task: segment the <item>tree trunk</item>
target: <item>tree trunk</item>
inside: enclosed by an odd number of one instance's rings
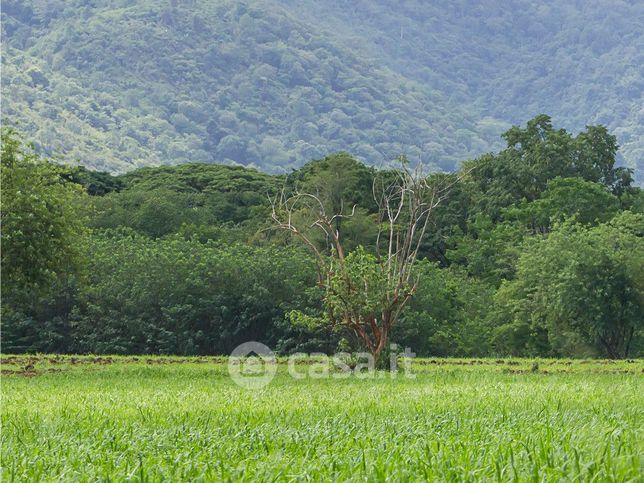
[[[377,343],[371,353],[374,359],[374,364],[377,369],[390,369],[387,367],[381,366],[381,361],[380,359],[388,341],[388,331],[386,327],[383,327],[380,332]],[[384,363],[386,364],[386,360]]]

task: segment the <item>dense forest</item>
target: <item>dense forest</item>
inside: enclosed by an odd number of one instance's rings
[[[372,252],[378,224],[372,193],[374,180],[390,171],[371,167],[342,152],[312,161],[286,175],[271,175],[246,167],[199,163],[143,168],[119,175],[51,162],[38,154],[15,131],[5,129],[2,138],[2,352],[55,352],[133,354],[223,354],[247,340],[263,341],[284,355],[297,351],[332,351],[361,343],[346,332],[306,323],[308,319],[324,317],[321,291],[316,285],[315,260],[300,242],[272,228],[270,198],[280,191],[297,189],[315,193],[327,206],[357,206],[354,215],[337,227],[349,251]],[[429,174],[428,185],[452,180],[448,194],[431,216],[428,234],[418,256],[419,285],[390,337],[393,342],[410,347],[421,356],[558,356],[619,358],[644,355],[644,194],[633,182],[631,170],[616,166],[617,140],[602,126],[591,126],[577,135],[554,127],[549,117],[541,114],[522,127],[513,127],[503,134],[505,149],[465,162],[459,172]]]
[[[90,1],[6,0],[2,10],[3,123],[15,125],[33,141],[38,153],[80,160],[86,167],[119,173],[143,166],[195,162],[239,164],[279,174],[330,153],[345,150],[369,165],[384,165],[401,152],[432,167],[451,170],[460,162],[503,147],[498,138],[503,131],[545,110],[577,134],[588,124],[603,124],[617,136],[623,158],[617,160],[640,174],[644,157],[642,53],[644,49],[641,21],[644,14],[642,2],[557,2],[460,0],[446,4],[411,1],[307,1],[273,0],[240,2],[203,0]]]

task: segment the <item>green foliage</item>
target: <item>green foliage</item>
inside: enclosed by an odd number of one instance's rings
[[[393,280],[388,277],[388,272],[384,263],[365,251],[363,247],[359,247],[348,254],[342,262],[334,259],[334,263],[330,269],[330,277],[326,291],[325,304],[332,318],[336,320],[342,320],[348,313],[357,321],[367,321],[379,317],[388,310],[391,304],[390,296],[393,292]],[[409,287],[402,290],[411,290]]]
[[[334,353],[337,349],[339,343],[344,335],[342,331],[330,326],[325,314],[323,304],[323,293],[318,287],[312,287],[302,293],[299,307],[286,313],[284,318],[276,321],[276,330],[280,337],[275,348],[279,353],[288,354],[299,352],[310,353],[315,352]]]
[[[516,218],[536,233],[546,233],[553,221],[563,221],[569,218],[573,218],[578,222],[584,224],[594,224],[609,221],[620,210],[620,201],[604,187],[597,183],[586,181],[580,178],[562,178],[558,177],[548,182],[546,189],[539,198],[532,203],[522,202],[516,209],[512,208],[508,209],[505,216],[509,218]]]
[[[2,286],[3,300],[25,301],[35,294],[46,291],[50,285],[65,276],[78,271],[82,263],[86,216],[83,205],[86,199],[80,186],[65,180],[67,169],[40,158],[29,148],[13,130],[3,128],[1,144],[1,166],[2,188],[1,213],[2,227]]]
[[[83,186],[89,195],[94,196],[102,196],[112,192],[119,192],[123,187],[124,183],[122,179],[111,175],[105,172],[91,170],[79,165],[69,172],[68,179]]]
[[[87,278],[67,275],[55,283],[47,285],[47,290],[38,293],[24,292],[21,299],[7,297],[3,293],[2,322],[2,352],[7,353],[42,352],[52,353],[73,351],[73,339],[78,335],[77,328],[70,323],[70,314],[78,304],[80,286],[87,283]]]
[[[480,145],[473,131],[486,141],[494,139],[510,125],[522,122],[528,117],[545,111],[577,133],[589,123],[604,125],[618,137],[622,155],[641,183],[644,170],[644,126],[640,117],[644,90],[639,55],[644,38],[641,26],[642,7],[639,2],[570,4],[550,0],[531,2],[522,0],[494,1],[463,0],[448,5],[418,1],[376,0],[349,4],[341,1],[279,0],[289,11],[319,28],[332,32],[336,38],[409,79],[425,85],[449,99],[448,110],[453,106],[464,107],[471,113],[477,113],[474,125],[453,124],[450,135],[477,152],[474,157],[491,150]],[[430,157],[433,150],[441,148],[442,140],[424,146],[423,152]]]
[[[360,162],[346,153],[337,153],[318,160],[312,161],[290,174],[285,187],[293,192],[297,191],[315,195],[323,205],[326,213],[352,215],[335,219],[334,226],[344,244],[345,250],[352,250],[361,245],[372,248],[377,235],[377,227],[374,216],[377,210],[372,191],[376,171]],[[315,221],[307,207],[303,205],[301,210],[296,211],[295,215],[307,237],[315,243],[321,251],[327,250],[327,238],[311,224]]]
[[[338,213],[343,209],[350,210],[352,206],[358,205],[370,213],[375,212],[377,208],[372,193],[372,187],[376,171],[366,166],[347,153],[338,153],[319,160],[312,161],[296,171],[289,178],[289,183],[302,191],[314,194],[321,199],[328,213]]]
[[[6,0],[3,10],[3,124],[14,123],[37,141],[38,150],[63,152],[90,167],[115,172],[149,165],[194,162],[235,162],[275,170],[300,165],[333,151],[347,150],[370,164],[380,165],[404,149],[414,159],[445,169],[499,147],[498,135],[510,125],[538,112],[548,112],[577,132],[589,121],[603,124],[618,136],[626,162],[640,177],[644,134],[641,121],[642,79],[637,54],[642,42],[640,3],[572,5],[550,0],[539,3],[464,0],[453,6],[384,0],[356,3],[279,0],[246,2],[193,0],[184,3],[164,0],[88,2],[81,0],[53,4],[48,0]]]
[[[410,347],[420,356],[478,356],[490,354],[490,330],[485,319],[488,309],[489,301],[494,291],[493,287],[467,275],[461,268],[442,269],[427,261],[422,261],[417,268],[420,282],[415,296],[411,299],[399,326],[395,327],[391,339],[403,347]]]
[[[609,358],[627,357],[635,337],[640,337],[643,328],[641,315],[644,309],[644,217],[625,211],[609,222],[595,227],[587,227],[569,222],[557,226],[547,238],[531,243],[519,260],[516,280],[505,283],[497,295],[497,302],[501,308],[501,315],[508,325],[515,327],[522,325],[527,329],[547,334],[550,350],[555,354],[565,353],[567,341],[564,337],[567,331],[577,335],[585,342]]]
[[[334,328],[328,319],[353,310],[364,325],[381,321],[390,283],[382,264],[373,255],[377,224],[372,183],[392,177],[392,170],[373,170],[343,152],[313,161],[288,176],[276,176],[241,167],[193,163],[172,167],[145,168],[116,176],[75,167],[63,167],[38,158],[11,130],[2,139],[3,350],[14,352],[63,352],[211,354],[227,352],[238,343],[251,339],[265,341],[281,353],[335,350],[342,340],[363,343],[348,327]],[[548,118],[540,115],[523,128],[513,128],[505,135],[510,147],[468,162],[459,174],[432,174],[428,179],[429,185],[452,186],[430,218],[429,236],[421,247],[417,289],[394,326],[391,340],[424,355],[486,355],[503,354],[625,357],[644,353],[644,333],[636,315],[642,310],[642,190],[629,185],[628,172],[615,167],[615,141],[605,130],[591,126],[575,137],[562,130],[553,129]],[[353,217],[334,221],[348,254],[345,264],[336,264],[327,293],[316,286],[315,264],[298,243],[267,229],[270,225],[271,199],[282,189],[315,192],[329,212],[350,212],[353,205],[360,204]],[[293,213],[299,223],[312,224],[305,209]],[[329,256],[327,239],[310,237]]]
[[[420,251],[421,255],[439,263],[443,266],[448,266],[450,262],[447,252],[453,242],[453,237],[458,237],[467,231],[469,212],[471,208],[471,194],[468,186],[458,180],[457,174],[434,173],[428,177],[428,183],[432,186],[451,186],[444,199],[433,211],[429,219],[430,225],[424,241],[421,245]]]
[[[102,353],[226,354],[242,341],[255,340],[275,344],[280,335],[275,330],[275,322],[282,319],[287,311],[303,306],[305,289],[313,284],[315,277],[313,263],[299,251],[274,248],[256,248],[240,245],[224,246],[172,237],[157,241],[127,231],[98,234],[93,237],[89,282],[70,318],[75,328],[77,340],[75,350]]]
[[[229,240],[231,236],[236,239],[249,240],[260,225],[266,224],[268,216],[268,199],[275,191],[282,179],[248,169],[218,165],[187,164],[177,167],[146,168],[113,178],[120,187],[118,191],[113,191],[105,196],[93,198],[96,212],[91,225],[97,228],[114,228],[126,226],[153,237],[159,237],[180,232],[189,237]]]
[[[503,209],[521,201],[532,202],[540,197],[550,181],[558,177],[575,177],[601,184],[618,195],[628,189],[632,181],[630,172],[624,168],[615,166],[617,147],[615,137],[610,135],[603,126],[588,126],[587,130],[574,137],[564,129],[555,130],[548,115],[540,115],[527,122],[526,129],[514,126],[503,135],[507,142],[507,148],[495,155],[489,154],[465,165],[470,174],[468,181],[472,186],[472,200],[477,210],[489,215],[495,221],[501,218]]]
[[[54,149],[95,169],[119,172],[150,165],[202,162],[236,163],[278,172],[344,149],[372,164],[382,164],[403,148],[430,165],[452,168],[459,159],[471,157],[491,148],[495,138],[477,134],[476,116],[467,109],[449,104],[449,93],[440,93],[428,84],[403,77],[397,71],[356,52],[356,42],[350,43],[272,3],[254,2],[242,5],[233,1],[212,2],[203,0],[170,4],[166,1],[88,3],[84,1],[57,4],[53,9],[48,1],[33,0],[20,7],[11,2],[3,11],[3,123],[12,123],[27,131],[44,153]],[[454,137],[455,125],[461,134]]]
[[[512,278],[515,271],[515,263],[521,248],[521,244],[528,233],[526,229],[520,225],[507,222],[495,224],[487,217],[483,215],[478,215],[471,220],[467,227],[467,234],[456,234],[449,240],[450,247],[447,251],[447,256],[454,264],[466,266],[469,274],[496,286],[504,279]]]

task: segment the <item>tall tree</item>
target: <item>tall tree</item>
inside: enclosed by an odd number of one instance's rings
[[[440,203],[451,185],[431,186],[420,170],[411,171],[403,160],[402,168],[394,172],[383,173],[373,184],[373,193],[378,212],[375,254],[368,253],[361,245],[348,254],[337,223],[338,219],[351,218],[356,212],[356,204],[351,209],[341,202],[339,211],[331,213],[317,194],[297,191],[289,195],[284,193],[273,201],[272,215],[275,227],[289,232],[301,240],[314,254],[318,263],[318,283],[325,292],[325,305],[328,323],[351,330],[361,341],[377,362],[386,346],[392,329],[400,317],[403,309],[416,290],[418,281],[415,271],[419,250],[428,228],[431,213]],[[330,247],[329,255],[319,249],[299,222],[297,215],[303,211],[309,215],[304,219],[313,220],[311,225],[322,232]]]
[[[15,302],[31,297],[34,292],[46,291],[58,278],[79,268],[82,258],[85,229],[84,190],[80,185],[64,180],[69,169],[40,158],[25,144],[13,129],[2,130],[1,158],[2,194],[1,198],[2,246],[2,291],[4,300]]]
[[[522,201],[532,202],[537,199],[546,188],[549,181],[557,177],[577,177],[604,185],[618,195],[628,189],[632,182],[632,174],[629,169],[615,166],[616,162],[615,156],[618,148],[615,136],[609,134],[604,126],[588,126],[585,131],[574,137],[564,129],[554,129],[550,117],[542,114],[529,121],[524,129],[515,125],[503,135],[508,147],[497,154],[488,154],[465,165],[471,167],[471,174],[469,178],[476,210],[491,216],[494,221],[501,219],[503,208]]]
[[[625,212],[606,223],[591,228],[570,221],[557,226],[547,238],[533,241],[520,258],[516,279],[503,285],[497,294],[497,301],[502,309],[498,315],[508,326],[529,328],[530,332],[546,334],[554,355],[558,355],[557,347],[563,344],[557,337],[569,330],[609,358],[628,357],[634,339],[642,335],[644,305],[644,215]]]

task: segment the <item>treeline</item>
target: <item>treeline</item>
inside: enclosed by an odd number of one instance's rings
[[[310,163],[286,176],[272,176],[246,168],[206,164],[141,169],[119,176],[53,164],[32,153],[13,131],[4,131],[2,142],[2,351],[7,352],[81,352],[110,353],[223,354],[245,340],[261,340],[282,353],[297,351],[331,351],[359,344],[350,334],[305,323],[307,319],[322,316],[322,291],[316,287],[315,263],[309,253],[295,240],[271,228],[270,199],[282,190],[316,193],[330,213],[356,205],[355,215],[337,222],[346,247],[372,250],[378,226],[372,192],[374,178],[384,174],[342,152]],[[549,118],[542,115],[503,134],[508,148],[464,163],[459,173],[432,173],[427,182],[452,186],[445,200],[432,214],[430,230],[420,253],[419,286],[390,340],[410,347],[421,356],[520,356],[623,357],[643,355],[644,340],[644,194],[632,182],[631,171],[615,166],[616,140],[602,126],[592,126],[576,136],[553,127]],[[325,240],[313,239],[323,249]]]

